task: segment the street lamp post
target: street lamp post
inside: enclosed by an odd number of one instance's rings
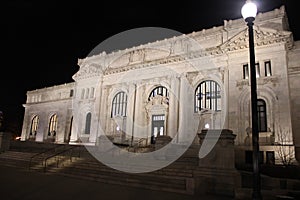
[[[256,78],[255,59],[254,44],[253,23],[255,19],[257,12],[257,8],[255,4],[249,0],[247,0],[241,11],[243,17],[247,23],[248,28],[249,40],[250,65],[251,97],[252,122],[252,135],[253,157],[253,188],[252,199],[262,199],[261,194],[260,170],[259,159],[259,137],[258,124],[257,101],[257,89]]]

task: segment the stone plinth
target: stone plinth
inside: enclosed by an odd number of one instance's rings
[[[238,188],[240,185],[240,178],[239,174],[235,168],[234,147],[234,140],[236,136],[231,130],[224,129],[222,130],[213,130],[203,130],[198,135],[201,147],[200,151],[204,150],[201,148],[208,149],[212,144],[216,144],[208,153],[205,157],[199,159],[199,167],[195,170],[196,186],[196,193],[209,193],[232,196],[235,196],[235,188]]]
[[[9,150],[10,146],[11,134],[6,132],[0,132],[0,152],[3,152]]]
[[[225,130],[213,130],[209,129],[211,130],[202,130],[202,132],[198,134],[199,140],[199,142],[201,146],[200,151],[205,152],[210,150],[210,146],[214,144],[215,142],[215,145],[207,155],[203,158],[199,160],[199,166],[202,167],[212,167],[212,163],[215,168],[226,168],[232,169],[235,167],[234,156],[234,140],[236,136],[236,135],[233,134],[231,130],[223,129]],[[204,140],[207,140],[207,142],[203,144]]]

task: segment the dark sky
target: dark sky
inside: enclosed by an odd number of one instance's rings
[[[21,130],[24,111],[22,105],[26,100],[26,91],[65,83],[72,81],[72,75],[78,70],[77,59],[86,57],[93,48],[106,39],[120,32],[139,27],[161,27],[175,30],[184,33],[188,33],[223,24],[223,19],[235,19],[241,17],[240,10],[245,1],[241,0],[194,0],[176,1],[159,0],[143,1],[87,1],[45,0],[2,0],[0,9],[1,41],[0,101],[0,108],[4,113],[8,127],[15,126],[15,129]],[[300,39],[299,11],[296,11],[296,0],[257,0],[259,12],[265,12],[285,5],[288,14],[290,26],[296,40]]]

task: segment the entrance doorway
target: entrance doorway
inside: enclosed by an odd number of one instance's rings
[[[155,140],[157,136],[164,135],[165,131],[164,123],[165,121],[165,115],[152,115],[152,123],[151,140],[151,144],[155,144]]]

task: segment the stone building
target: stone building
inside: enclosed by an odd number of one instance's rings
[[[237,149],[242,149],[237,154],[241,162],[249,162],[251,150],[251,123],[248,34],[246,25],[243,19],[225,20],[223,25],[192,33],[109,53],[103,53],[78,60],[79,70],[73,77],[74,82],[42,89],[28,91],[22,132],[22,140],[33,140],[39,142],[74,143],[82,143],[96,146],[100,134],[106,134],[116,143],[132,145],[137,143],[146,146],[154,143],[157,135],[166,135],[171,137],[173,142],[184,142],[187,130],[196,133],[203,129],[231,129],[236,135],[235,144]],[[300,127],[300,60],[300,41],[293,41],[293,33],[289,30],[288,19],[284,7],[272,11],[258,14],[255,21],[255,44],[257,79],[260,146],[263,155],[262,162],[271,163],[280,156],[278,148],[284,146],[286,152],[296,153],[296,157],[300,160],[300,135],[298,131]]]

